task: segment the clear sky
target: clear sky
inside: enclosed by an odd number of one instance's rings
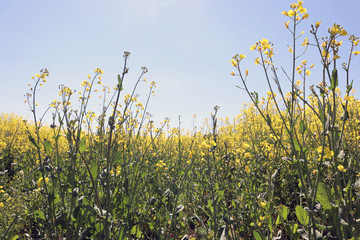
[[[131,52],[129,63],[130,72],[125,81],[125,90],[129,93],[143,65],[150,69],[146,76],[148,81],[155,81],[157,85],[156,96],[151,101],[149,110],[155,122],[160,122],[166,117],[170,118],[173,125],[177,125],[178,115],[181,115],[182,126],[189,129],[192,125],[192,115],[197,114],[197,126],[213,111],[213,106],[220,105],[219,117],[232,117],[238,114],[243,103],[250,101],[247,94],[234,86],[240,84],[240,80],[229,74],[234,70],[229,61],[235,53],[244,53],[247,57],[243,62],[250,72],[248,81],[251,88],[264,95],[267,90],[261,69],[254,65],[255,54],[248,49],[256,41],[266,38],[274,43],[275,61],[278,67],[282,66],[289,70],[290,53],[286,50],[290,40],[290,34],[284,27],[284,21],[289,20],[280,13],[289,9],[289,4],[294,1],[278,0],[155,0],[2,0],[0,10],[0,69],[1,73],[0,104],[0,112],[5,113],[13,112],[21,116],[31,115],[24,101],[24,95],[28,89],[27,84],[33,81],[30,77],[38,73],[40,69],[46,67],[50,73],[48,81],[39,94],[40,110],[58,96],[58,85],[64,84],[74,89],[80,89],[80,84],[97,66],[104,70],[103,82],[115,87],[117,74],[121,72],[123,50]],[[360,1],[356,0],[337,1],[333,0],[304,1],[303,5],[311,16],[299,26],[305,31],[305,35],[312,41],[309,31],[311,23],[322,20],[321,32],[325,34],[328,27],[335,22],[343,26],[351,34],[360,35],[358,20]],[[357,90],[360,86],[360,56],[353,61],[351,77]],[[320,69],[316,67],[309,80],[315,84],[321,81],[315,72]],[[140,88],[140,99],[144,99],[148,86],[143,84]],[[317,51],[309,50],[309,60]],[[312,62],[320,67],[319,57]],[[94,105],[95,110],[99,109],[98,105]]]

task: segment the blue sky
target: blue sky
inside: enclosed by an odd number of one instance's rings
[[[247,57],[244,61],[244,67],[249,69],[250,73],[248,81],[250,88],[264,95],[267,90],[261,69],[253,64],[254,53],[248,49],[256,41],[266,38],[274,43],[275,61],[277,65],[289,69],[290,54],[287,50],[287,45],[291,43],[289,33],[282,25],[288,19],[280,13],[284,10],[289,10],[289,4],[294,1],[242,0],[102,0],[4,0],[0,9],[0,29],[2,33],[0,40],[0,67],[1,73],[0,103],[0,112],[5,113],[13,112],[18,115],[31,116],[24,101],[24,95],[28,89],[27,84],[32,82],[30,77],[45,67],[51,72],[48,81],[39,93],[40,112],[51,101],[58,96],[58,85],[64,84],[74,89],[80,89],[80,84],[97,66],[104,70],[103,83],[114,86],[116,82],[116,75],[121,72],[123,50],[131,52],[129,63],[130,72],[125,80],[125,91],[129,93],[143,65],[150,69],[146,76],[148,81],[155,81],[157,85],[156,96],[151,101],[149,110],[155,122],[160,122],[166,117],[170,118],[173,126],[177,126],[178,115],[181,115],[182,126],[189,129],[192,125],[192,115],[197,114],[197,126],[213,111],[213,106],[220,105],[219,117],[232,117],[238,114],[243,103],[249,102],[248,95],[234,86],[241,83],[229,74],[233,69],[229,61],[235,53],[244,53]],[[312,40],[309,32],[311,23],[322,20],[321,31],[324,35],[329,27],[335,22],[343,26],[351,34],[360,35],[357,17],[360,2],[356,0],[337,1],[331,0],[304,1],[303,5],[311,16],[300,25],[299,30],[305,30],[305,36]],[[319,82],[319,58],[314,58],[316,51],[310,49],[306,58],[317,66],[308,81],[315,84]],[[360,73],[359,57],[353,60],[351,76],[355,83],[355,89],[359,89]],[[140,99],[145,99],[148,86],[144,84],[139,87]],[[98,110],[95,98],[93,109]]]

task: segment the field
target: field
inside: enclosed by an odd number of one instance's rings
[[[273,61],[273,44],[264,38],[249,48],[258,54],[255,63],[264,73],[268,91],[264,97],[248,88],[247,79],[250,74],[242,65],[246,55],[236,54],[230,61],[234,68],[232,75],[240,80],[240,89],[248,93],[251,103],[244,104],[240,114],[234,118],[218,119],[219,107],[215,106],[210,118],[204,122],[201,129],[188,131],[179,128],[171,128],[167,119],[158,126],[150,119],[147,109],[156,86],[154,82],[146,83],[145,76],[147,69],[143,67],[131,93],[123,93],[123,82],[127,80],[129,52],[124,52],[123,72],[119,74],[117,85],[109,87],[102,83],[102,70],[98,68],[82,82],[80,91],[75,91],[65,86],[60,86],[59,99],[51,102],[46,113],[38,113],[37,93],[49,76],[49,70],[43,69],[33,77],[25,98],[34,120],[28,122],[13,114],[0,114],[0,239],[257,239],[360,239],[360,101],[356,99],[350,75],[350,61],[360,53],[356,48],[360,40],[338,25],[329,26],[328,36],[321,38],[317,32],[322,22],[315,22],[310,31],[314,37],[313,44],[306,38],[300,40],[302,33],[297,31],[298,24],[307,19],[307,11],[299,0],[282,13],[288,21],[284,24],[290,33],[294,44],[288,49],[292,55],[292,71],[286,75],[291,84],[290,91],[285,92],[277,76],[279,70]],[[318,48],[322,74],[320,85],[307,87],[306,80],[314,67],[303,57],[308,47]],[[101,92],[102,113],[96,113],[90,109],[90,98],[94,92]],[[146,102],[140,102],[136,91],[139,84],[149,84],[149,90]],[[349,41],[350,48],[344,64],[338,61],[342,41]],[[44,114],[52,114],[53,122],[44,123]],[[346,79],[339,79],[338,71],[346,71]],[[339,87],[340,82],[346,87],[342,91]]]

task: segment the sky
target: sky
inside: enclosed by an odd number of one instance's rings
[[[104,71],[103,82],[111,86],[116,86],[117,76],[122,70],[124,50],[131,53],[128,64],[129,73],[124,80],[124,93],[130,93],[144,65],[150,71],[145,75],[148,82],[155,81],[157,86],[155,97],[151,99],[148,111],[156,123],[163,121],[166,117],[170,117],[172,126],[178,126],[178,116],[181,115],[181,127],[191,130],[194,125],[200,127],[204,119],[209,117],[215,105],[220,106],[218,114],[221,118],[230,117],[230,119],[239,114],[243,104],[251,101],[246,93],[235,86],[241,84],[240,79],[229,75],[234,69],[229,62],[232,56],[240,52],[247,56],[243,61],[244,67],[249,69],[248,85],[250,89],[259,92],[260,97],[266,95],[267,90],[266,81],[260,67],[253,64],[257,54],[250,51],[249,47],[263,38],[269,39],[274,45],[274,59],[276,66],[290,70],[291,55],[287,50],[291,40],[291,35],[284,27],[284,22],[288,20],[281,12],[290,9],[288,5],[294,1],[241,0],[60,0],[2,0],[0,11],[0,70],[1,74],[0,103],[0,113],[13,113],[27,118],[31,117],[24,95],[28,90],[27,84],[32,82],[31,76],[35,75],[41,68],[47,68],[50,73],[46,83],[38,93],[39,113],[45,109],[53,99],[59,99],[58,86],[62,84],[80,90],[80,83],[98,67]],[[299,31],[304,30],[304,36],[314,41],[309,32],[311,24],[321,20],[320,34],[326,35],[327,29],[335,22],[343,26],[348,33],[360,36],[360,30],[357,17],[360,4],[359,0],[323,0],[305,1],[303,5],[311,16],[298,27]],[[308,80],[309,84],[318,84],[321,80],[319,58],[315,48],[310,48],[305,56],[299,60],[307,59],[316,65]],[[360,88],[360,56],[353,60],[350,75],[356,89]],[[139,87],[139,100],[145,100],[149,85],[142,82]],[[92,104],[94,111],[100,110],[99,101],[94,98]],[[343,60],[348,54],[349,48],[343,50]],[[287,86],[284,76],[280,74],[283,84]],[[193,114],[197,114],[197,121],[193,120]],[[347,37],[342,39],[347,43]]]

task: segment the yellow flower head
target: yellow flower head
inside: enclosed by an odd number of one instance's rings
[[[233,59],[231,59],[230,62],[235,68],[237,65],[237,61]]]
[[[346,170],[343,165],[339,164],[338,167],[337,167],[340,172],[346,172]]]

